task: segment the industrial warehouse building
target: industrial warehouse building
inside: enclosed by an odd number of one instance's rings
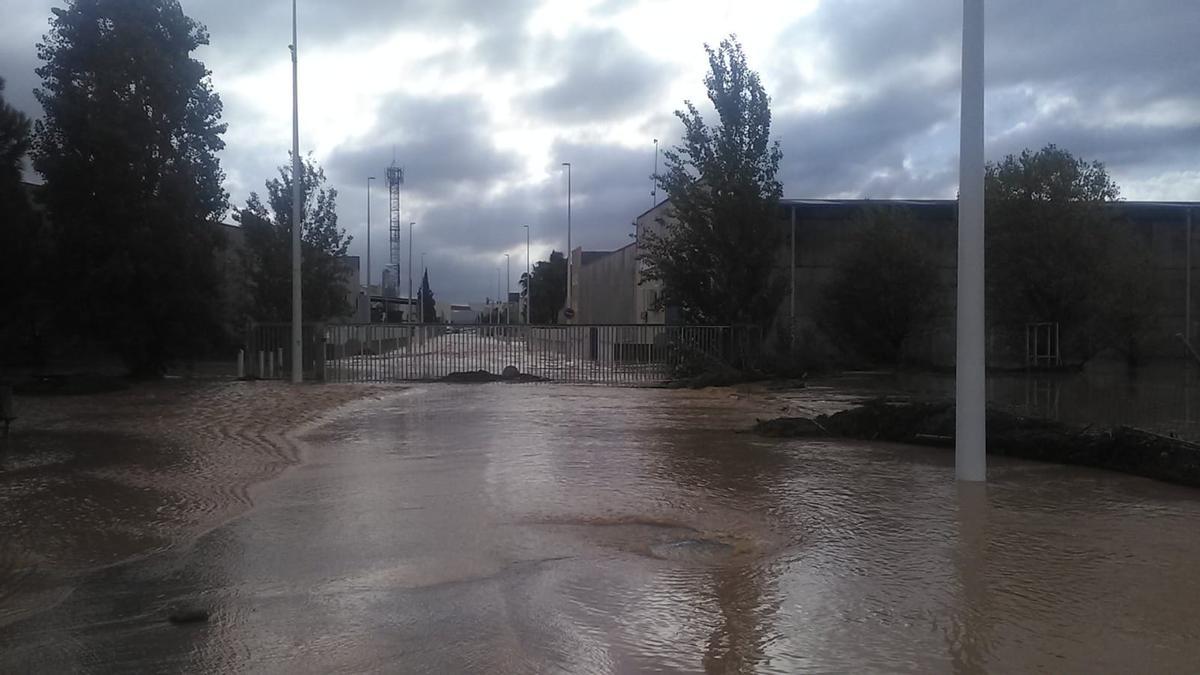
[[[940,268],[948,314],[911,337],[904,350],[911,359],[938,365],[952,365],[954,358],[954,288],[956,271],[957,203],[953,200],[824,200],[786,199],[780,203],[780,249],[773,266],[786,281],[787,290],[775,318],[785,329],[790,323],[800,340],[821,335],[814,313],[842,255],[852,246],[867,209],[907,209]],[[1114,202],[1114,220],[1130,228],[1150,251],[1161,302],[1143,342],[1146,353],[1155,356],[1179,356],[1184,352],[1177,335],[1196,336],[1198,317],[1187,308],[1196,285],[1190,266],[1195,237],[1188,222],[1200,205],[1194,202]],[[655,310],[660,284],[641,279],[638,242],[645,231],[659,232],[670,215],[670,201],[664,201],[636,217],[637,239],[625,247],[609,252],[573,250],[571,256],[573,272],[569,303],[576,311],[577,324],[673,324],[669,311]],[[992,326],[989,338],[989,356],[996,365],[1014,364],[1024,359],[1024,326]]]

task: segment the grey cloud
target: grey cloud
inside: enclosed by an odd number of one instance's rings
[[[482,33],[486,38],[493,34],[518,35],[525,21],[538,4],[535,0],[362,0],[329,2],[308,0],[299,4],[300,45],[302,50],[314,45],[338,44],[347,50],[398,30],[444,33],[468,29]],[[285,2],[247,2],[243,0],[198,0],[185,6],[185,10],[209,28],[214,49],[222,59],[234,63],[249,63],[290,43],[291,17],[290,4]],[[497,50],[505,46],[498,42],[492,45]]]
[[[340,177],[379,175],[390,161],[394,150],[399,164],[406,167],[412,190],[425,199],[433,200],[453,197],[460,189],[481,192],[491,181],[505,176],[518,167],[515,155],[497,150],[490,140],[488,115],[482,99],[465,95],[436,98],[423,98],[407,95],[392,95],[380,109],[378,125],[368,134],[369,142],[337,149],[327,162],[327,171]]]
[[[885,172],[894,177],[893,181],[874,181],[870,187],[872,197],[903,196],[907,197],[942,196],[898,192],[902,188],[932,187],[917,178],[904,164],[910,148],[957,111],[950,101],[937,99],[929,100],[919,91],[900,88],[877,92],[829,113],[792,114],[775,120],[774,133],[780,140],[784,157],[781,163],[781,180],[789,197],[822,197],[859,192],[868,188],[868,182],[875,173]]]
[[[543,45],[536,58],[541,69],[558,72],[558,80],[550,86],[525,97],[524,108],[531,114],[559,122],[610,121],[634,113],[645,113],[674,73],[674,69],[649,57],[615,30],[598,30],[572,35],[566,40]]]
[[[1089,159],[1104,160],[1115,174],[1144,171],[1144,166],[1186,167],[1187,158],[1196,156],[1198,126],[1187,120],[1174,125],[1137,120],[1139,114],[1158,103],[1200,108],[1200,59],[1195,59],[1195,35],[1200,34],[1200,4],[1104,0],[1089,3],[1048,3],[1034,0],[987,4],[988,158],[1053,142]],[[861,0],[821,4],[817,12],[788,31],[777,46],[780,49],[819,49],[834,77],[857,93],[850,103],[822,114],[781,119],[785,170],[789,195],[877,191],[935,189],[951,176],[942,194],[904,196],[952,196],[953,177],[942,168],[957,152],[958,59],[961,15],[958,3],[915,3],[899,0]],[[915,146],[929,145],[931,128],[941,127],[946,131],[936,139],[937,152],[921,158],[923,163],[904,162]],[[1037,99],[1051,94],[1074,103],[1055,115],[1039,114]],[[784,98],[802,91],[806,83],[792,72],[779,77]],[[910,104],[887,110],[900,88],[911,89]],[[925,71],[914,70],[913,63],[933,63],[942,66]],[[822,161],[823,171],[803,166],[815,156]],[[788,59],[776,58],[771,67],[787,67]]]

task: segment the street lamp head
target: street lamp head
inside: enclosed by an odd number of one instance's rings
[[[376,180],[376,177],[372,176],[370,176],[366,179],[369,181]]]

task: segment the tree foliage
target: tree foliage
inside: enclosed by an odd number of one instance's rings
[[[178,0],[74,0],[53,11],[49,31],[37,47],[43,88],[36,92],[45,116],[36,125],[33,165],[45,178],[45,202],[54,226],[65,286],[63,297],[70,297],[71,325],[111,345],[136,375],[160,374],[169,360],[196,352],[218,329],[214,251],[221,241],[213,225],[228,208],[216,153],[223,148],[220,98],[213,92],[208,69],[190,54],[208,41],[207,29],[184,14]]]
[[[235,217],[242,224],[245,240],[243,260],[249,287],[250,307],[246,309],[249,316],[257,321],[278,322],[291,320],[292,302],[292,169],[289,163],[278,168],[279,177],[266,181],[267,203],[263,203],[258,194],[252,192],[243,211]],[[336,206],[337,190],[327,186],[324,171],[309,157],[302,159],[301,208],[302,317],[305,322],[321,321],[347,314],[351,309],[346,300],[346,272],[339,258],[346,255],[351,239],[344,230],[338,228]]]
[[[433,323],[437,321],[436,301],[430,286],[429,281],[428,269],[424,269],[422,279],[419,289],[419,299],[420,323]]]
[[[993,322],[1016,330],[1034,322],[1058,322],[1063,333],[1063,349],[1084,360],[1104,347],[1116,347],[1131,354],[1157,303],[1146,246],[1134,238],[1128,228],[1115,221],[1110,205],[1119,199],[1119,189],[1100,162],[1087,162],[1051,144],[1036,152],[1026,151],[986,167],[987,276],[988,310]]]
[[[11,355],[10,347],[22,347],[36,335],[45,319],[45,284],[51,264],[51,246],[40,219],[33,210],[22,182],[23,163],[31,145],[31,124],[28,117],[4,101],[4,80],[0,77],[0,215],[0,290],[0,314],[5,320],[0,323],[0,345]]]
[[[685,101],[687,110],[675,112],[685,127],[681,144],[665,152],[666,171],[655,179],[671,198],[668,216],[659,221],[659,232],[648,229],[642,233],[643,278],[663,282],[659,305],[677,307],[685,322],[719,324],[751,323],[764,325],[772,319],[784,289],[781,279],[772,274],[780,230],[777,209],[782,190],[776,176],[781,155],[778,143],[770,140],[771,116],[768,97],[756,72],[749,68],[740,44],[732,37],[721,42],[716,51],[706,44],[710,71],[705,80],[709,98],[719,116],[719,126],[709,127],[694,104]]]
[[[529,299],[528,305],[532,312],[531,323],[543,325],[557,324],[560,311],[565,307],[566,293],[566,278],[567,262],[563,253],[553,250],[548,261],[539,261],[533,266],[531,276],[523,273],[519,282],[522,294]]]
[[[876,363],[893,364],[900,360],[905,341],[916,331],[936,317],[941,309],[942,285],[930,244],[916,233],[917,221],[907,208],[866,211],[855,225],[856,232],[845,255],[836,262],[832,278],[818,308],[820,322],[829,334],[852,351]]]

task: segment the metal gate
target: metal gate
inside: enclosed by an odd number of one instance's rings
[[[523,374],[558,382],[628,385],[653,384],[716,366],[741,364],[758,346],[758,332],[750,328],[721,326],[616,325],[510,325],[378,324],[329,324],[323,328],[323,358],[315,359],[326,382],[435,381],[456,373],[484,371],[500,376],[509,365]]]

